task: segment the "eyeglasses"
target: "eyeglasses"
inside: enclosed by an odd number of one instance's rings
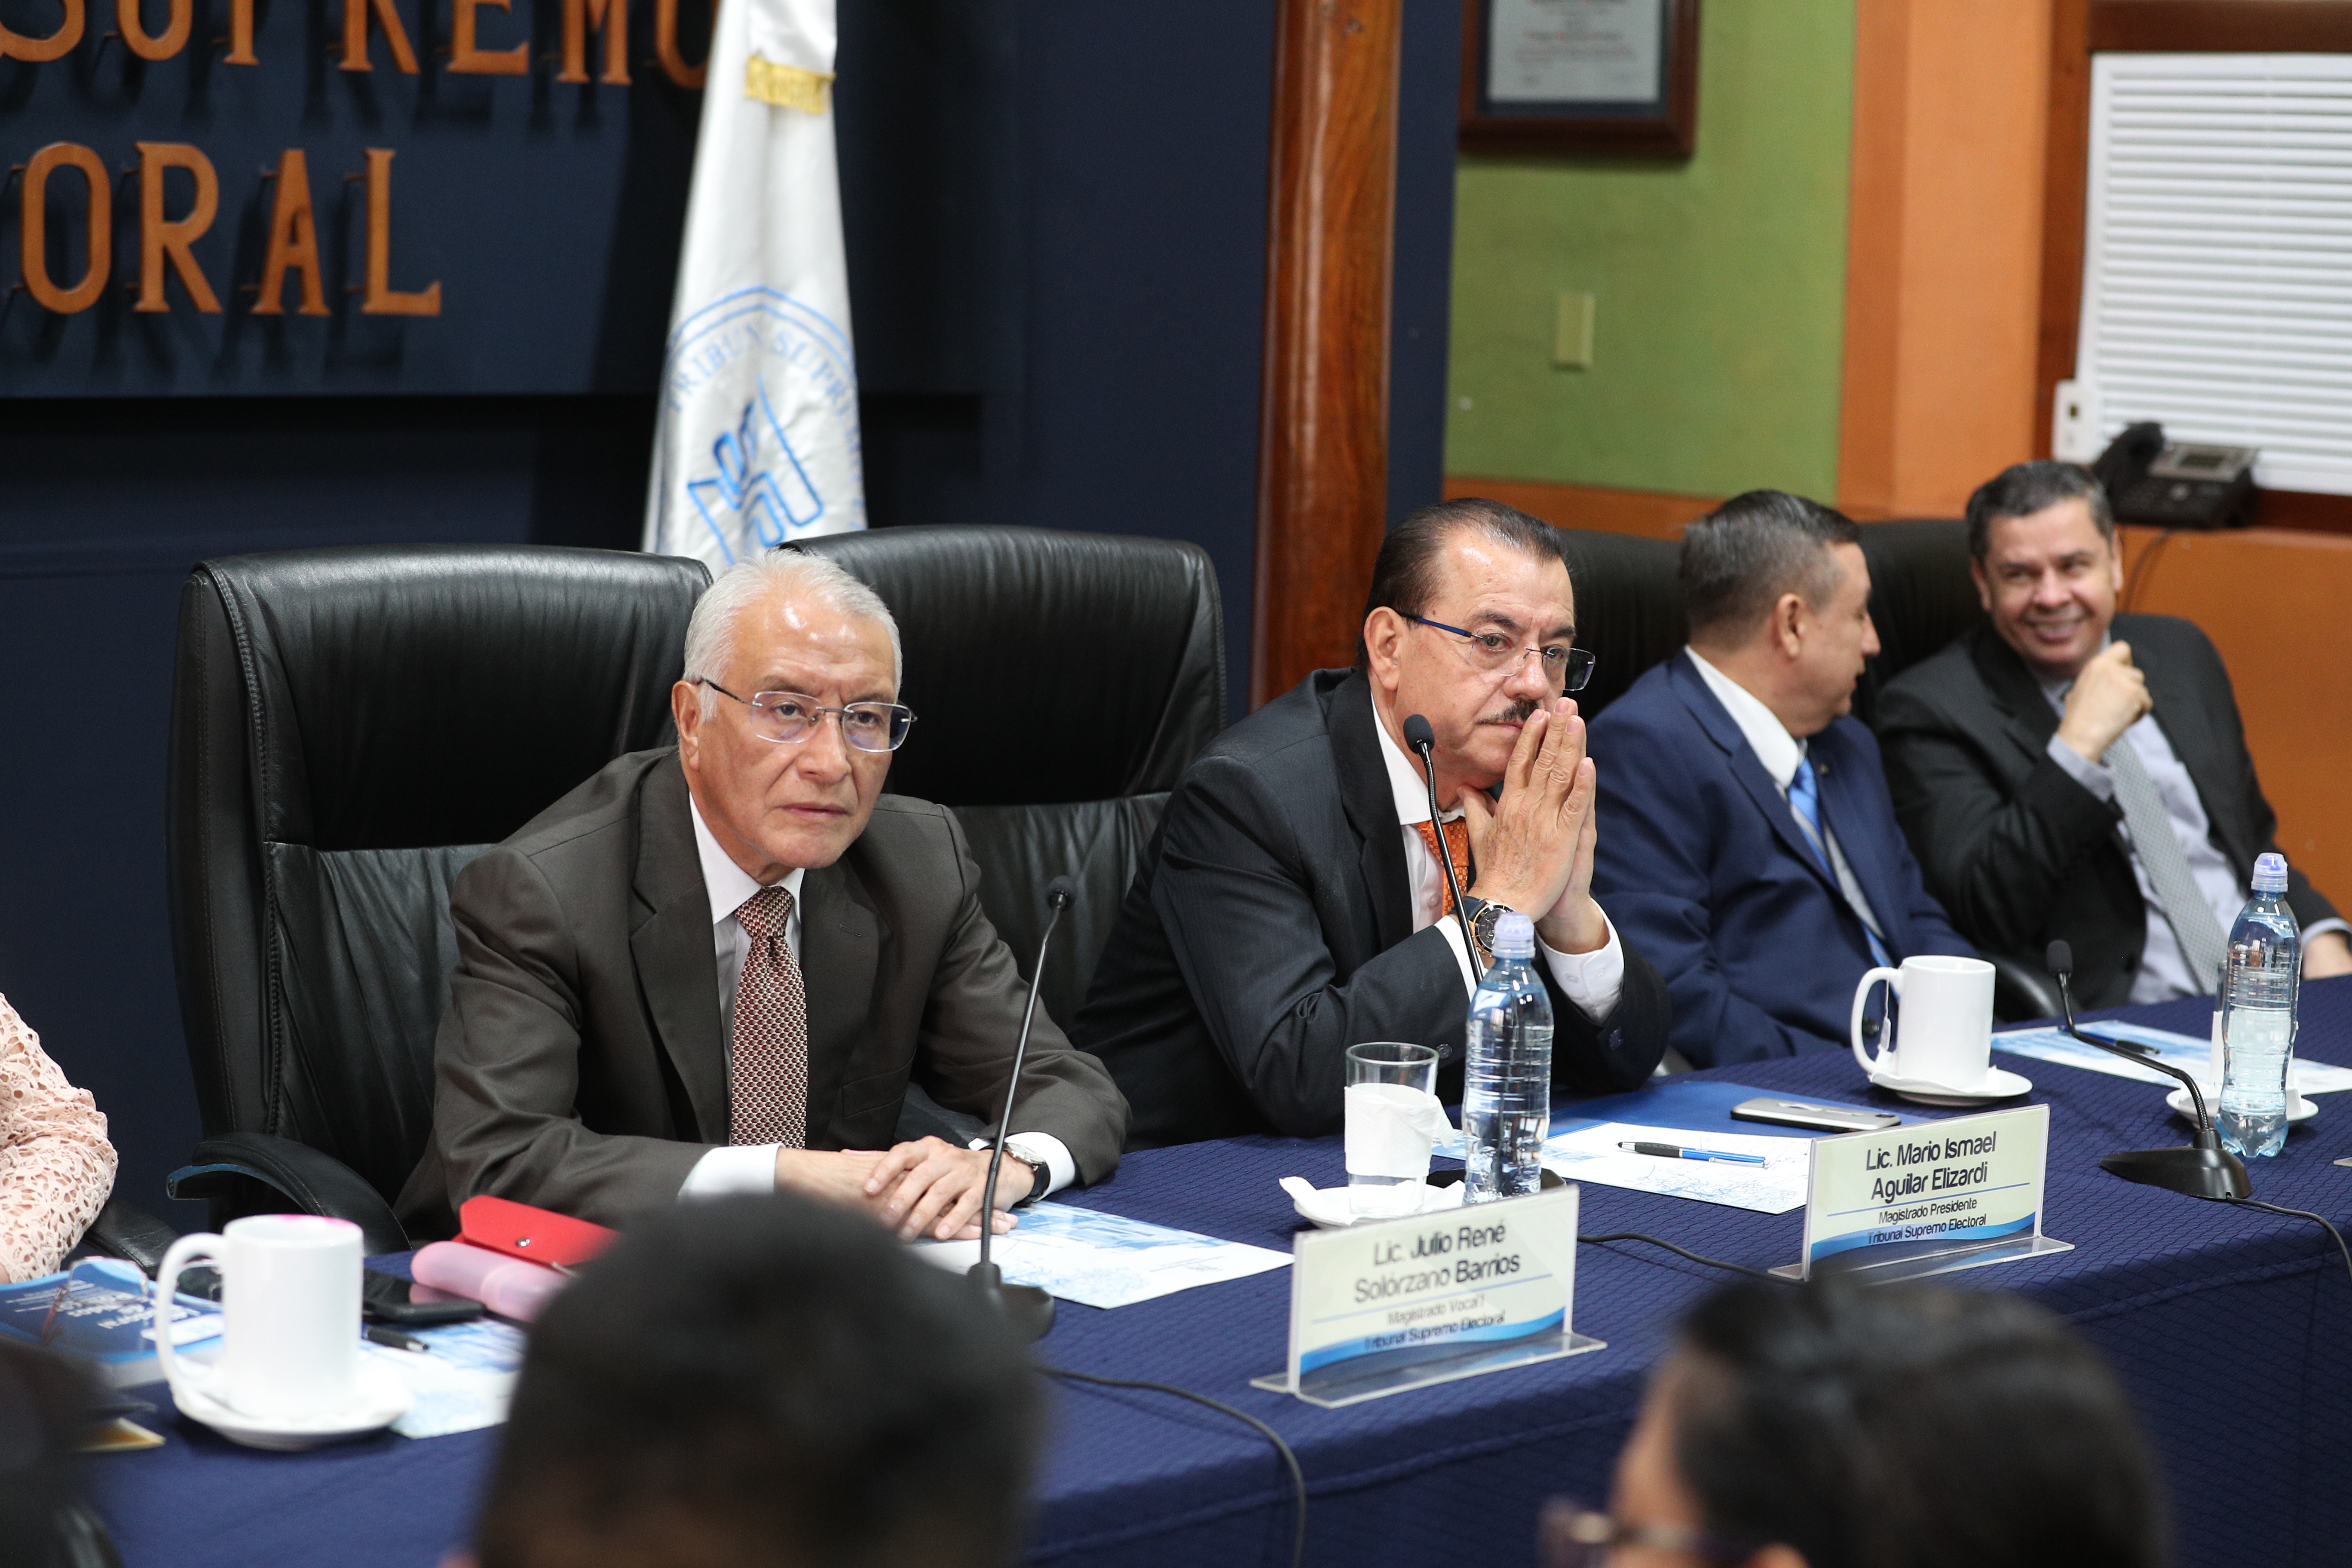
[[[1692,1556],[1714,1568],[1731,1568],[1750,1559],[1756,1549],[1685,1527],[1663,1522],[1624,1523],[1570,1499],[1556,1498],[1546,1502],[1539,1523],[1539,1540],[1546,1568],[1603,1568],[1614,1552],[1627,1546]]]
[[[1556,646],[1517,646],[1510,637],[1496,632],[1474,632],[1414,615],[1406,619],[1465,640],[1461,645],[1466,659],[1474,668],[1491,673],[1516,666],[1529,654],[1539,654],[1545,680],[1551,690],[1559,692],[1580,690],[1587,685],[1597,661],[1594,654],[1585,649]]]
[[[813,697],[783,691],[762,691],[746,700],[704,678],[698,682],[749,708],[753,732],[763,740],[782,745],[806,741],[826,714],[837,715],[846,744],[864,752],[884,753],[896,751],[904,743],[916,715],[901,703],[855,702],[837,708],[823,707]]]

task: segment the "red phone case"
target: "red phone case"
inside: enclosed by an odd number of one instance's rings
[[[589,1261],[617,1238],[618,1233],[607,1227],[494,1196],[479,1194],[460,1205],[461,1238],[469,1244],[549,1267],[576,1266]]]

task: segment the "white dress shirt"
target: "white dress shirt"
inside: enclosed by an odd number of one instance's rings
[[[1712,693],[1721,702],[1784,799],[1788,799],[1798,766],[1809,752],[1808,741],[1792,736],[1766,704],[1686,645],[1685,651]],[[1884,930],[1861,887],[1830,826],[1824,820],[1821,835],[1832,871],[1848,903],[1871,931],[1885,940]],[[1809,828],[1791,804],[1790,809],[1803,832]]]
[[[749,942],[734,912],[763,887],[741,869],[717,842],[690,796],[689,807],[703,879],[711,910],[722,1041],[731,1049],[733,1012]],[[778,1144],[713,1147],[698,1161],[680,1187],[680,1198],[774,1191]],[[1075,1161],[1060,1140],[1048,1133],[1026,1131],[1016,1134],[1018,1142],[1043,1157],[1047,1179],[1044,1190],[1030,1194],[1039,1198],[1076,1180]],[[798,963],[802,947],[801,891],[806,870],[795,868],[776,884],[792,895],[792,908],[782,937]]]
[[[2210,823],[2185,764],[2179,759],[2151,708],[2118,739],[2132,748],[2158,795],[2198,890],[2210,907],[2225,939],[2251,892],[2211,841]],[[2192,979],[2174,931],[2138,854],[2133,851],[2130,861],[2147,911],[2142,961],[2127,1000],[2136,1005],[2207,993]],[[2105,802],[2115,800],[2114,774],[2105,762],[2090,763],[2053,732],[2045,750],[2079,784]],[[2037,679],[2046,699],[2062,718],[2073,679],[2052,681]],[[2352,931],[2343,919],[2322,920],[2300,934],[2305,941],[2326,931]],[[2116,829],[2129,847],[2129,828],[2119,821]]]
[[[1444,868],[1423,839],[1418,825],[1431,820],[1425,780],[1417,762],[1391,738],[1376,713],[1372,721],[1380,735],[1402,833],[1415,932],[1436,924],[1456,957],[1465,984],[1465,1001],[1475,988],[1478,973],[1460,922],[1444,917],[1447,895]],[[1607,1018],[1622,994],[1624,962],[1618,933],[1603,914],[1609,938],[1602,947],[1587,954],[1566,954],[1552,949],[1538,936],[1538,948],[1563,994],[1596,1023]],[[1467,898],[1470,868],[1456,867]],[[1459,819],[1463,814],[1459,807],[1438,819],[1443,823]],[[1543,911],[1519,911],[1534,918]]]

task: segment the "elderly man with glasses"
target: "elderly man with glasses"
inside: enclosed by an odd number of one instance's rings
[[[829,561],[784,550],[736,564],[696,606],[672,702],[680,744],[618,758],[461,873],[451,895],[459,953],[437,1042],[434,1139],[400,1205],[413,1234],[446,1233],[455,1204],[488,1193],[614,1226],[684,1197],[792,1188],[865,1208],[908,1237],[976,1236],[986,1154],[932,1137],[896,1141],[910,1081],[944,1107],[991,1121],[1002,1107],[1026,996],[1023,979],[976,898],[977,872],[954,817],[936,805],[881,794],[890,760],[915,720],[897,700],[901,658],[896,624],[874,593]],[[997,1194],[1000,1207],[1111,1173],[1118,1159],[1128,1110],[1106,1072],[1040,1014],[1030,1043]]]
[[[1165,1144],[1254,1131],[1312,1137],[1340,1130],[1346,1048],[1389,1039],[1438,1047],[1442,1097],[1460,1094],[1466,1008],[1502,912],[1531,916],[1542,951],[1537,966],[1555,994],[1554,1085],[1571,1095],[1637,1088],[1662,1058],[1669,1023],[1665,987],[1592,900],[1595,772],[1572,693],[1590,677],[1591,655],[1574,647],[1577,605],[1559,535],[1544,523],[1490,500],[1454,500],[1422,510],[1389,533],[1378,556],[1354,668],[1319,670],[1221,736],[1180,782],[1113,931],[1072,1036],[1104,1061],[1133,1107],[1132,1145]],[[1436,804],[1410,740],[1426,721]],[[1444,865],[1449,857],[1463,896],[1457,908]]]

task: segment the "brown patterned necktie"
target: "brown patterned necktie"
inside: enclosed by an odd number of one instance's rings
[[[808,1037],[805,988],[801,968],[784,935],[793,909],[792,894],[781,886],[763,889],[735,910],[734,916],[749,942],[735,999],[730,1069],[730,1142],[736,1145],[779,1144],[794,1149],[804,1147],[808,1096]]]
[[[1457,818],[1443,824],[1446,848],[1450,851],[1456,876],[1467,881],[1471,874],[1466,818]],[[1445,858],[1440,854],[1436,831],[1431,822],[1424,820],[1414,824],[1429,854],[1440,868],[1442,916],[1455,912],[1451,885],[1446,884],[1444,872]]]

